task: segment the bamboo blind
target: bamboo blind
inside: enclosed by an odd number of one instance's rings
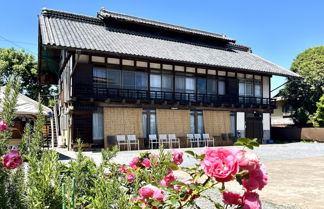
[[[158,133],[161,134],[176,134],[178,138],[179,137],[185,137],[190,131],[190,114],[189,110],[179,110],[161,109],[157,109],[156,112]]]
[[[104,130],[105,138],[108,136],[134,134],[138,137],[143,137],[142,120],[142,109],[140,108],[104,108]]]
[[[210,136],[221,136],[221,134],[226,134],[230,133],[230,112],[228,111],[216,111],[204,110],[203,112],[203,116],[205,132],[206,133],[210,134]]]

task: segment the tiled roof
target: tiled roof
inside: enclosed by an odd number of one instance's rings
[[[107,19],[111,18],[123,21],[139,23],[152,26],[159,28],[163,28],[165,29],[178,31],[197,35],[201,35],[215,38],[232,42],[235,42],[235,40],[225,36],[224,34],[218,34],[200,30],[185,27],[156,21],[146,19],[127,15],[113,12],[102,9],[98,12],[98,18],[103,19]]]
[[[52,47],[85,50],[121,55],[157,59],[201,65],[206,65],[212,67],[219,67],[232,68],[242,72],[248,71],[287,76],[299,76],[293,72],[283,68],[250,52],[248,47],[238,45],[230,43],[226,49],[216,48],[212,46],[200,45],[195,43],[178,41],[155,36],[143,35],[132,31],[106,27],[101,18],[84,16],[65,12],[44,9],[39,18],[42,45]],[[122,19],[128,17],[137,20],[145,20],[143,19],[121,15]],[[111,12],[107,14],[118,16],[117,14]]]

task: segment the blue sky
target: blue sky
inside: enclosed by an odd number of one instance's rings
[[[324,45],[324,1],[320,0],[262,0],[222,0],[144,0],[33,0],[10,0],[1,2],[0,23],[0,47],[6,47],[23,48],[27,51],[37,55],[37,38],[38,34],[37,21],[37,17],[43,7],[94,16],[95,16],[97,11],[103,7],[108,10],[160,21],[209,31],[219,33],[223,33],[232,38],[236,39],[238,44],[243,44],[252,47],[253,52],[279,65],[289,69],[292,62],[295,57],[309,47]],[[285,78],[273,76],[271,88],[274,88],[285,82]]]

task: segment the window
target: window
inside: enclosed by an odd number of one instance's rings
[[[258,97],[262,97],[262,87],[260,82],[255,82],[254,87],[254,93],[255,95],[253,96]]]
[[[223,80],[218,80],[218,94],[221,95],[225,95],[225,81]]]
[[[207,94],[217,94],[217,80],[211,79],[207,79]]]
[[[247,81],[245,84],[245,95],[248,96],[253,96],[253,83],[251,81]]]
[[[108,69],[107,73],[108,77],[108,87],[111,88],[120,88],[121,86],[121,74],[120,70],[116,70]]]
[[[107,85],[107,70],[104,68],[94,68],[93,71],[93,83],[94,87],[106,87]]]
[[[173,78],[172,74],[162,74],[162,90],[164,91],[168,91],[172,92],[173,90]]]
[[[135,87],[135,73],[131,71],[123,71],[122,74],[122,84],[124,89],[134,89]]]
[[[206,81],[207,83],[206,79],[202,78],[198,78],[197,81],[197,93],[204,94],[206,94],[206,88],[207,90]]]
[[[245,96],[245,82],[244,81],[240,81],[239,84],[239,95],[241,96]]]
[[[150,89],[154,91],[160,91],[161,89],[161,75],[159,74],[150,74]]]
[[[135,75],[135,83],[136,89],[143,90],[147,90],[148,88],[148,77],[147,75],[149,74],[142,72],[136,72]]]
[[[230,115],[230,132],[231,136],[236,136],[236,114],[235,112],[231,112]]]
[[[194,133],[198,133],[200,134],[204,133],[204,129],[203,116],[203,112],[201,111],[191,111],[190,114],[190,125],[191,133],[196,134]]]
[[[183,76],[176,76],[175,81],[175,91],[178,92],[184,92],[185,90],[185,77]]]
[[[262,85],[260,81],[254,80],[249,80],[241,79],[239,82],[239,95],[242,96],[247,96],[262,97]],[[259,101],[258,99],[257,101]]]
[[[195,78],[187,77],[186,76],[185,89],[186,93],[194,93],[195,91]]]
[[[92,125],[93,129],[93,140],[102,140],[104,139],[104,135],[103,130],[104,130],[103,125],[103,114],[100,110],[100,112],[94,112],[93,115],[93,127]]]

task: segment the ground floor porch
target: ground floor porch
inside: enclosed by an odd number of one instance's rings
[[[221,146],[232,145],[236,139],[242,137],[257,138],[261,144],[266,140],[270,138],[270,113],[253,110],[243,111],[210,109],[188,108],[159,108],[135,107],[101,106],[100,105],[86,109],[76,109],[72,112],[68,114],[61,114],[60,119],[60,127],[61,139],[64,144],[72,148],[78,138],[82,140],[84,144],[91,146],[104,147],[110,147],[117,144],[116,135],[135,135],[139,143],[139,149],[151,149],[149,135],[156,135],[158,140],[161,135],[175,135],[179,142],[180,147],[192,147],[187,134],[199,135],[208,134],[211,138],[209,145]]]

